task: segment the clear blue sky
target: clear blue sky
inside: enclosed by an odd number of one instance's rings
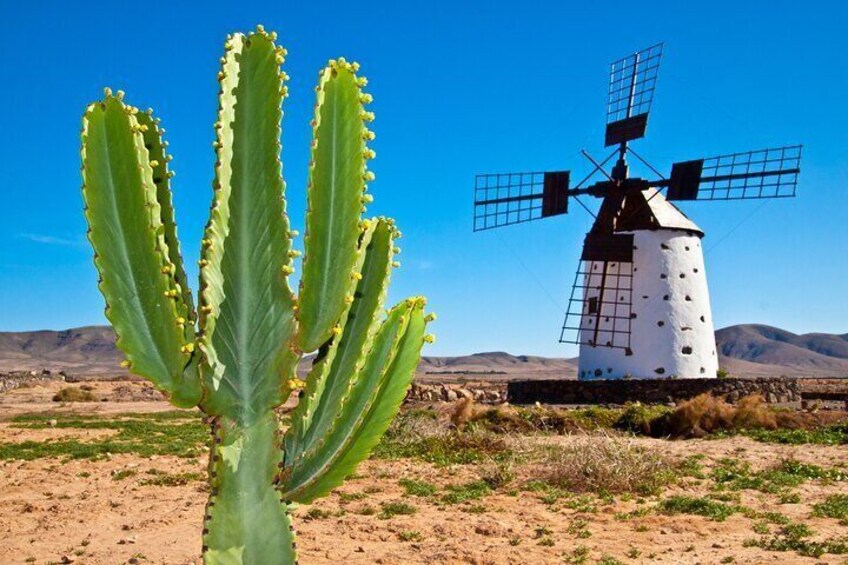
[[[186,261],[194,266],[211,195],[217,62],[226,32],[252,29],[258,22],[277,32],[290,53],[286,68],[292,78],[285,108],[283,152],[293,223],[301,226],[313,82],[321,65],[337,55],[360,61],[374,97],[377,160],[372,213],[396,216],[403,231],[403,268],[395,273],[391,299],[424,292],[439,315],[432,354],[457,354],[491,350],[562,356],[575,355],[574,347],[557,344],[566,299],[590,217],[575,206],[568,216],[472,235],[472,176],[478,172],[570,168],[576,176],[588,169],[578,150],[601,154],[608,63],[660,40],[667,42],[648,136],[634,147],[665,171],[673,161],[797,142],[805,143],[799,198],[787,201],[685,204],[684,209],[706,232],[707,268],[717,326],[754,321],[798,331],[848,332],[848,50],[845,40],[848,6],[843,2],[441,2],[147,2],[123,9],[120,2],[49,2],[0,0],[0,106],[4,110],[0,150],[0,330],[56,329],[105,322],[81,212],[78,136],[81,111],[107,86],[124,89],[133,105],[154,107],[163,120],[175,159],[175,202]]]

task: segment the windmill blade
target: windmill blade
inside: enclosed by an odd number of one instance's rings
[[[627,355],[631,354],[630,345],[632,310],[633,272],[633,234],[611,234],[590,232],[586,238],[579,266],[577,271],[560,337],[560,342],[591,346],[624,349]]]
[[[674,163],[670,179],[651,184],[658,186],[668,186],[667,200],[731,200],[794,197],[800,172],[801,144],[725,155],[703,159]]]
[[[480,231],[568,213],[570,171],[552,171],[550,172],[533,172],[490,174],[477,175],[475,179],[475,192],[474,231]]]
[[[650,111],[655,89],[664,43],[660,43],[611,63],[609,92],[605,141],[606,146],[615,145],[643,137],[646,131],[648,115]]]

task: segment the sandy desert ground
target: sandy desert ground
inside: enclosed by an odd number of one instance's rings
[[[482,464],[435,464],[412,457],[370,459],[342,488],[317,503],[296,509],[295,522],[301,563],[464,563],[487,564],[528,563],[662,563],[666,564],[771,563],[845,563],[848,555],[825,554],[812,558],[778,544],[762,547],[767,540],[788,540],[781,532],[799,522],[812,531],[801,536],[806,542],[848,540],[848,525],[834,518],[811,516],[814,505],[836,495],[848,495],[847,469],[848,445],[777,445],[736,436],[728,439],[673,441],[634,437],[625,440],[675,460],[696,461],[701,468],[657,494],[600,497],[526,488],[527,470],[519,466],[506,485],[479,490]],[[117,453],[94,459],[50,456],[20,460],[21,446],[74,440],[94,445],[120,433],[105,426],[64,427],[78,414],[95,414],[88,422],[121,420],[121,414],[169,414],[170,406],[160,401],[130,401],[145,391],[118,390],[127,383],[93,383],[92,394],[112,401],[64,404],[50,400],[61,385],[53,384],[15,390],[0,397],[0,563],[150,564],[200,564],[199,528],[206,496],[203,475],[207,458],[201,441],[194,457],[152,453]],[[807,479],[788,490],[768,492],[769,488],[720,489],[713,470],[734,461],[750,463],[750,474],[772,468],[787,459],[833,471],[828,479]],[[662,501],[680,495],[732,509],[725,518],[663,511]],[[538,436],[526,441],[563,447],[581,440],[581,434]],[[48,414],[31,425],[19,418],[30,413]]]

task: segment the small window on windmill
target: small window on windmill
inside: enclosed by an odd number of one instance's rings
[[[598,301],[598,297],[594,296],[589,297],[587,303],[588,309],[587,314],[599,314]]]

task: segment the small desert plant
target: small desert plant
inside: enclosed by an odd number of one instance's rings
[[[826,501],[819,503],[813,505],[813,516],[827,517],[839,519],[841,524],[848,525],[848,495],[844,494],[836,494],[827,497]]]
[[[631,493],[652,494],[676,480],[675,466],[673,461],[658,452],[636,445],[631,440],[601,433],[574,438],[565,448],[545,451],[546,455],[539,471],[539,478],[551,485],[577,492],[594,493]]]
[[[468,483],[447,485],[446,488],[447,493],[441,497],[441,501],[446,504],[457,504],[473,500],[478,500],[490,493],[491,489],[487,483],[483,481],[473,481]]]
[[[676,514],[692,514],[702,516],[714,521],[724,521],[731,515],[741,510],[738,506],[730,505],[703,497],[697,497],[682,495],[676,495],[663,500],[659,505],[659,510],[664,513],[673,515]]]
[[[382,519],[389,519],[398,515],[411,515],[417,513],[417,508],[414,506],[404,502],[396,501],[383,503],[381,505],[381,511],[378,517]]]
[[[83,390],[82,388],[72,387],[63,387],[54,395],[52,400],[55,402],[95,402],[99,400],[90,390]]]
[[[148,478],[142,479],[139,484],[143,486],[168,486],[166,487],[182,486],[195,481],[200,481],[204,477],[199,473],[193,472],[169,473],[153,469],[147,471]]]
[[[401,479],[399,482],[400,486],[404,488],[405,494],[409,496],[428,497],[433,495],[437,491],[437,487],[434,484],[424,481],[409,479]]]
[[[201,407],[212,427],[209,472],[211,490],[203,528],[203,560],[208,564],[284,564],[296,561],[289,509],[292,503],[308,503],[338,486],[370,452],[398,410],[418,363],[426,325],[423,297],[407,299],[384,314],[383,303],[400,233],[391,219],[360,217],[371,197],[365,190],[374,176],[366,167],[375,154],[366,143],[375,136],[366,126],[374,116],[364,108],[371,100],[356,64],[334,59],[319,74],[309,166],[303,262],[297,297],[288,285],[296,252],[286,212],[280,153],[281,102],[287,94],[287,75],[280,70],[287,51],[275,44],[276,36],[259,26],[254,33],[229,35],[221,62],[212,207],[202,242],[198,309],[181,259],[170,189],[170,159],[158,119],[125,103],[121,90],[87,107],[82,132],[83,195],[100,287],[128,369],[152,382],[178,407]],[[275,409],[300,389],[300,399],[284,436]],[[308,352],[318,352],[305,384],[297,378],[296,364]]]
[[[493,458],[481,466],[479,474],[481,480],[487,484],[492,489],[500,489],[510,484],[515,478],[514,465],[514,461],[509,459],[497,460]]]
[[[672,411],[668,407],[660,405],[651,405],[634,402],[626,405],[620,415],[615,422],[614,427],[621,430],[646,435],[653,435],[655,423],[666,417]]]
[[[762,537],[758,539],[745,540],[744,545],[759,547],[766,550],[780,552],[793,551],[802,556],[818,558],[827,553],[838,555],[848,554],[848,538],[829,538],[819,541],[809,540],[815,533],[806,524],[787,522],[771,537]]]
[[[403,531],[398,534],[398,540],[405,542],[415,542],[423,540],[423,536],[417,531]]]

